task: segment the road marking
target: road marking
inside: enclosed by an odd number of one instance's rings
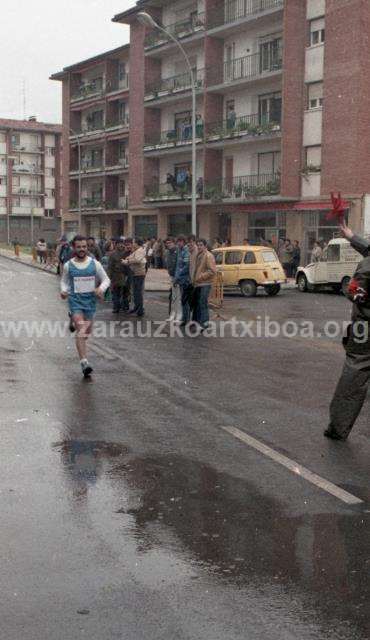
[[[225,426],[219,428],[242,441],[261,453],[275,462],[280,464],[297,475],[301,477],[317,487],[349,505],[354,505],[363,504],[362,500],[342,489],[336,485],[312,472],[308,469],[296,462],[270,448],[261,442],[236,428]],[[186,392],[165,381],[152,374],[131,359],[125,357],[107,347],[98,347],[94,344],[93,346],[99,354],[111,360],[120,360],[126,365],[126,369],[131,369],[157,386],[164,388],[172,394],[185,400],[188,405],[192,405],[201,409],[212,415],[217,419],[224,420],[229,420],[230,416],[212,407],[206,402],[193,398]]]
[[[238,429],[233,427],[222,427],[223,430],[246,444],[272,460],[288,469],[297,475],[349,505],[354,505],[363,503],[363,501],[355,496],[340,488],[336,485],[312,472],[305,467],[281,454],[252,437]]]
[[[90,343],[89,347],[91,351],[92,351],[96,354],[102,356],[106,359],[110,361],[116,360],[117,356],[112,355],[96,345],[97,344]]]

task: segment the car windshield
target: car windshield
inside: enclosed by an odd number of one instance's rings
[[[277,257],[275,253],[272,251],[263,251],[262,254],[264,262],[273,262],[277,261]]]

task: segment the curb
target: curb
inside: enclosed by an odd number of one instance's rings
[[[0,251],[0,257],[13,262],[38,270],[40,272],[56,276],[57,274],[56,272],[42,268],[36,264],[31,263],[20,258],[10,256],[5,254]]]

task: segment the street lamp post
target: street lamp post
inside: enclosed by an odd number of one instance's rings
[[[197,170],[196,165],[197,156],[196,141],[196,78],[189,58],[185,50],[180,41],[165,28],[161,26],[153,19],[151,15],[143,11],[137,14],[138,21],[147,27],[161,31],[171,40],[175,43],[182,53],[188,67],[191,79],[192,97],[192,234],[197,235],[197,178],[196,174]]]
[[[9,190],[8,193],[9,199],[8,197],[7,204],[7,244],[10,245],[10,208],[11,210],[13,200],[12,199],[12,195],[11,193],[9,197]],[[13,167],[15,162],[18,158],[14,156],[8,156],[8,161],[11,165]],[[10,183],[9,176],[9,174],[10,164],[8,164],[8,183]]]
[[[70,133],[77,138],[76,139],[78,150],[78,233],[81,234],[82,232],[82,183],[81,160],[81,144],[77,133],[70,127]]]

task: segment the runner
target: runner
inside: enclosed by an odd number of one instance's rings
[[[64,266],[61,283],[61,299],[68,299],[71,317],[76,330],[76,345],[80,360],[82,371],[85,378],[90,376],[93,370],[87,359],[87,341],[92,329],[94,316],[96,312],[96,298],[104,299],[104,294],[110,285],[110,281],[101,264],[95,259],[88,255],[87,239],[82,236],[76,236],[73,241],[74,257],[67,262]]]

